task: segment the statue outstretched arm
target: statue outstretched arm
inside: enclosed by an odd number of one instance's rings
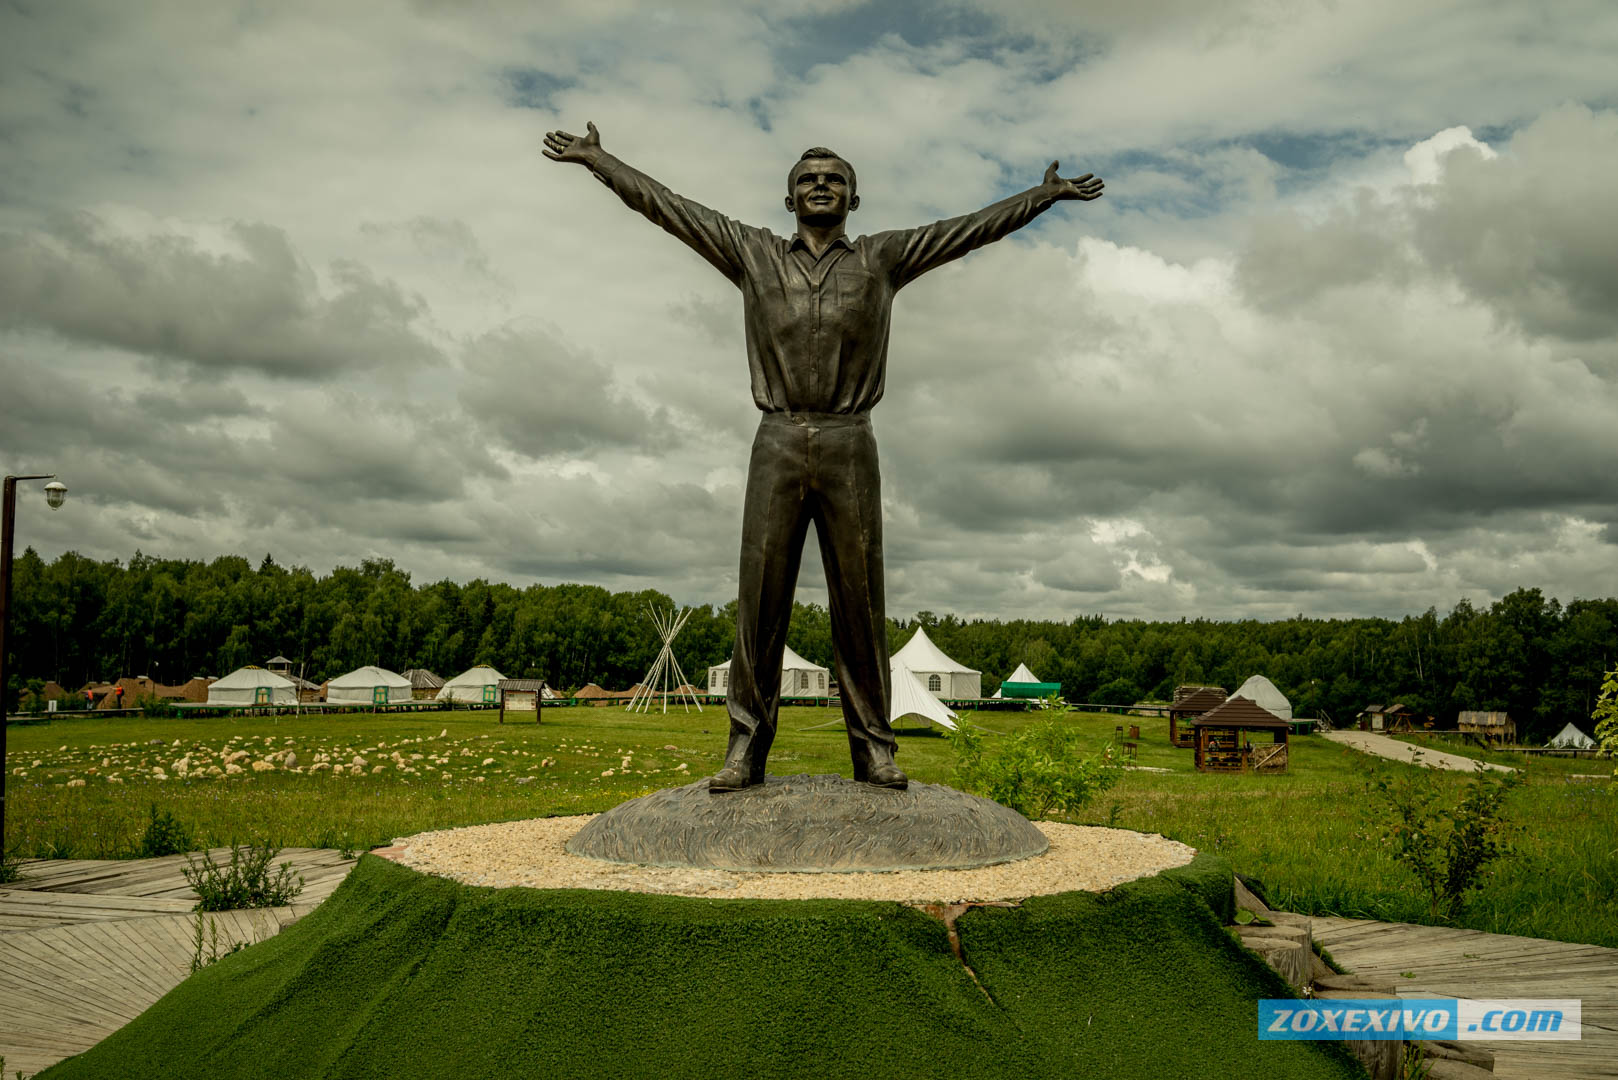
[[[743,249],[746,226],[695,201],[679,195],[603,150],[596,125],[587,123],[587,134],[581,137],[559,130],[546,133],[543,154],[554,161],[584,165],[629,206],[688,245],[728,278],[739,285],[744,270]]]
[[[1068,200],[1091,201],[1102,196],[1103,182],[1088,173],[1070,180],[1058,176],[1058,162],[1053,161],[1048,167],[1040,184],[976,212],[913,229],[896,231],[874,238],[886,248],[896,288],[901,287],[928,271],[1002,238],[1026,225],[1056,202]]]

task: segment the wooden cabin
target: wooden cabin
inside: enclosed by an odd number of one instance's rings
[[[1193,719],[1224,703],[1227,699],[1226,691],[1222,687],[1195,685],[1184,685],[1176,688],[1173,701],[1169,710],[1169,740],[1172,746],[1189,749],[1195,745],[1195,736],[1188,722]]]
[[[1462,734],[1473,735],[1492,745],[1505,745],[1516,742],[1517,736],[1515,724],[1504,711],[1461,711],[1458,716],[1458,729]]]
[[[411,682],[412,700],[426,700],[435,699],[444,684],[444,680],[428,669],[413,669],[402,672],[402,676]]]
[[[1285,773],[1288,763],[1288,722],[1246,698],[1234,697],[1191,721],[1195,748],[1195,766],[1198,771]],[[1270,735],[1269,742],[1255,742],[1254,736]]]

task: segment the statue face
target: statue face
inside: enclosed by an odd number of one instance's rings
[[[820,222],[827,221],[841,221],[859,205],[850,180],[852,171],[845,162],[835,158],[812,158],[801,161],[794,169],[792,190],[785,203],[800,220]]]

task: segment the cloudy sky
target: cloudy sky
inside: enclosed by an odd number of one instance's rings
[[[1019,234],[909,286],[895,305],[887,396],[873,415],[883,456],[890,614],[928,609],[998,617],[1396,615],[1536,585],[1563,599],[1618,593],[1618,9],[1607,0],[1557,3],[1261,2],[776,3],[604,0],[527,4],[9,2],[0,17],[0,467],[59,473],[73,494],[58,513],[24,495],[18,544],[109,557],[248,555],[325,570],[369,556],[390,556],[421,581],[449,577],[663,589],[685,603],[733,597],[744,469],[754,427],[736,290],[696,256],[628,210],[584,171],[540,156],[543,132],[597,123],[606,148],[689,197],[785,235],[784,173],[805,146],[828,144],[856,163],[862,202],[849,231],[875,232],[969,211],[1036,183],[1049,160],[1106,178],[1098,203],[1062,203]],[[800,597],[823,600],[818,559],[809,552]]]

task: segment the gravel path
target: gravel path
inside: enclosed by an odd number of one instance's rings
[[[1470,757],[1422,747],[1400,741],[1378,733],[1353,730],[1335,730],[1320,733],[1327,739],[1363,752],[1409,763],[1456,771],[1472,772],[1481,764],[1487,769],[1506,772],[1518,771],[1512,767],[1482,762]]]
[[[628,865],[578,857],[565,852],[564,843],[594,816],[586,815],[502,823],[425,833],[395,841],[392,848],[372,852],[413,868],[478,886],[607,889],[694,896],[746,898],[830,898],[952,903],[1020,900],[1030,896],[1078,890],[1098,891],[1190,862],[1196,850],[1155,834],[1044,822],[1035,823],[1051,842],[1045,855],[971,870],[858,873],[765,873]]]

